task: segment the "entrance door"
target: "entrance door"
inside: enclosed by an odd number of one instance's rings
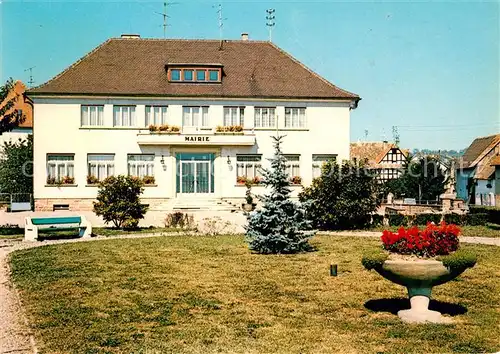
[[[177,193],[185,195],[206,194],[214,192],[214,169],[213,162],[216,154],[196,153],[179,153],[177,156]]]

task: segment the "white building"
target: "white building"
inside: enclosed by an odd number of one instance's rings
[[[89,210],[97,192],[96,182],[110,175],[128,174],[142,177],[147,183],[142,200],[154,207],[168,206],[180,200],[223,199],[243,198],[245,194],[244,179],[258,179],[260,166],[266,167],[273,152],[271,135],[286,135],[282,149],[289,159],[289,173],[296,183],[295,194],[300,190],[300,184],[308,184],[319,173],[321,162],[331,158],[349,159],[350,110],[357,107],[359,96],[338,88],[307,68],[288,54],[270,42],[243,39],[234,41],[141,39],[137,36],[123,36],[105,42],[50,81],[28,92],[34,103],[34,197],[37,210],[50,210],[67,207],[71,210]],[[264,188],[256,184],[252,191],[258,194]]]

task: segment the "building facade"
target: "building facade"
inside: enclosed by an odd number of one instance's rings
[[[356,142],[350,144],[350,151],[351,159],[356,161],[365,163],[369,169],[373,171],[377,179],[380,183],[384,183],[390,180],[398,178],[403,174],[404,168],[409,154],[409,150],[401,149],[395,144],[385,141],[381,142]]]
[[[470,204],[490,206],[498,205],[496,196],[497,192],[496,183],[495,161],[498,161],[498,156],[500,156],[500,134],[477,138],[472,143],[466,150],[459,162],[456,170],[457,178],[457,196]]]
[[[34,103],[34,196],[36,210],[51,210],[62,208],[73,210],[89,210],[96,196],[98,182],[111,175],[131,175],[144,179],[145,189],[142,200],[154,207],[167,209],[180,200],[221,199],[236,199],[245,197],[245,180],[251,180],[256,194],[263,189],[260,183],[260,168],[269,166],[268,158],[273,156],[272,135],[285,135],[283,149],[288,161],[287,169],[296,195],[302,184],[308,184],[319,173],[322,162],[332,158],[349,159],[350,110],[357,106],[359,97],[328,82],[271,43],[247,40],[233,41],[142,39],[136,36],[122,37],[105,42],[49,82],[28,92]]]

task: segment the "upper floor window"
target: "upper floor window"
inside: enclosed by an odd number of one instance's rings
[[[102,105],[81,105],[81,126],[104,126],[103,111],[104,106]]]
[[[208,127],[209,123],[208,122],[208,107],[202,106],[204,107],[196,106],[183,106],[183,127]]]
[[[223,125],[226,126],[244,126],[244,112],[245,108],[243,107],[224,107],[224,114]]]
[[[405,161],[405,158],[401,151],[397,148],[392,148],[386,155],[382,160],[384,162],[401,163]]]
[[[114,176],[114,154],[88,154],[88,176],[87,180],[92,180],[101,181],[110,176]]]
[[[113,108],[114,112],[114,116],[113,123],[114,126],[129,127],[137,126],[136,125],[135,106],[114,106]]]
[[[322,172],[322,167],[326,162],[331,161],[335,161],[337,156],[336,154],[313,154],[312,157],[312,177],[315,178],[320,177]]]
[[[74,183],[74,154],[51,154],[47,156],[47,184],[66,183]]]
[[[254,127],[259,128],[274,128],[275,126],[275,108],[257,107],[255,108],[254,119]]]
[[[153,125],[158,126],[167,124],[167,106],[146,106],[146,119],[145,124],[146,126]]]
[[[214,83],[221,82],[222,72],[222,67],[198,67],[195,66],[191,67],[176,67],[168,68],[168,75],[169,81],[174,82],[201,82]]]
[[[305,108],[285,108],[285,127],[288,128],[305,128],[306,126]]]

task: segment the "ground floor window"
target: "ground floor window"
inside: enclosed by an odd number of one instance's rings
[[[303,181],[301,181],[300,170],[300,155],[283,155],[286,159],[286,166],[285,170],[292,184],[299,184]]]
[[[313,179],[321,176],[322,168],[323,164],[331,160],[335,161],[337,156],[336,154],[313,154],[312,157],[312,175]]]
[[[87,180],[89,184],[98,183],[96,182],[101,181],[110,176],[114,176],[114,154],[88,154],[88,175]]]
[[[143,179],[146,184],[154,184],[154,154],[128,154],[128,172],[129,176],[134,176]]]
[[[74,154],[51,154],[47,156],[47,184],[57,184],[55,183],[74,184]]]
[[[261,172],[261,162],[262,156],[254,154],[255,155],[237,155],[237,183],[242,184],[247,180],[251,180],[255,183],[259,183],[262,177]]]

